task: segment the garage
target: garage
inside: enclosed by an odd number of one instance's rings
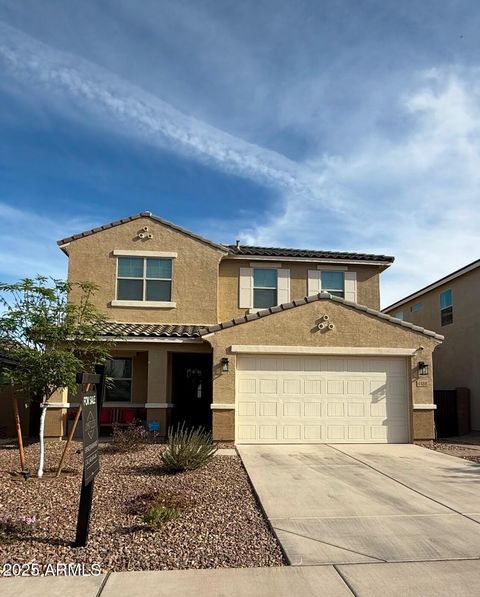
[[[252,355],[237,355],[236,372],[236,442],[240,444],[303,443],[402,443],[410,441],[409,424],[409,396],[407,376],[407,361],[405,357],[270,355]]]

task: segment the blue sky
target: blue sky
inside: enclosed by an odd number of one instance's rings
[[[208,1],[118,0],[70,2],[63,0],[0,0],[0,280],[11,280],[38,273],[66,276],[66,260],[55,244],[56,239],[145,209],[218,241],[343,250],[394,254],[397,262],[383,275],[382,302],[384,306],[478,257],[477,247],[480,227],[480,9],[476,1],[318,0]]]

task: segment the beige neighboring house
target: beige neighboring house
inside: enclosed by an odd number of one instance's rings
[[[480,260],[477,260],[387,307],[384,312],[395,317],[419,326],[441,330],[445,338],[444,343],[434,352],[434,390],[453,390],[459,387],[465,387],[470,390],[471,408],[471,423],[473,430],[480,431]]]
[[[189,425],[202,425],[212,430],[214,439],[248,443],[363,443],[409,442],[434,438],[431,355],[444,338],[439,334],[380,313],[380,274],[394,262],[392,256],[217,244],[145,212],[58,241],[61,249],[69,257],[68,276],[71,282],[89,280],[101,287],[94,300],[109,319],[103,335],[116,343],[109,374],[116,384],[108,391],[100,422],[104,426],[136,417],[160,423],[160,435],[165,435],[168,426],[184,421]],[[65,416],[67,404],[55,404],[56,421]],[[430,364],[428,375],[420,375],[419,366],[421,362]],[[66,431],[57,427],[58,436]]]

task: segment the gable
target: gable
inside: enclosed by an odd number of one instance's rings
[[[203,237],[152,214],[153,213],[147,211],[119,220],[110,223],[90,230],[67,237],[56,242],[61,249],[68,254],[68,245],[73,242],[93,235],[128,225],[129,233],[134,232],[133,240],[141,243],[145,245],[148,244],[150,231],[144,229],[152,225],[158,229],[158,225],[171,231],[190,238],[200,243],[227,254],[228,249],[222,245],[213,242]],[[115,238],[116,234],[114,233],[111,237]],[[120,231],[117,236],[122,236]],[[136,225],[137,229],[134,229]]]

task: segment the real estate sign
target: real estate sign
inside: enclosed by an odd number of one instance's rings
[[[83,433],[84,472],[84,485],[88,485],[99,471],[98,440],[98,423],[97,394],[95,390],[82,395],[82,411]]]

